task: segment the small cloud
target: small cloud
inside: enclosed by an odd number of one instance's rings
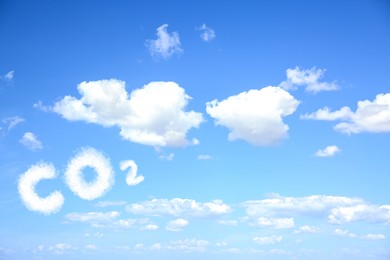
[[[159,158],[160,160],[171,161],[174,159],[174,153],[171,153],[167,155],[165,154],[159,155]]]
[[[217,223],[222,225],[231,226],[236,226],[238,224],[237,220],[218,220]]]
[[[142,230],[153,231],[159,229],[159,226],[154,224],[149,224],[145,226]]]
[[[370,240],[382,240],[386,239],[385,235],[381,234],[368,234],[364,236],[363,235],[363,239]]]
[[[337,147],[338,146],[332,145],[333,146],[328,146],[325,148],[321,150],[318,150],[315,154],[316,157],[332,157],[334,156],[342,150]]]
[[[337,236],[345,237],[356,238],[357,236],[357,235],[353,233],[348,231],[349,230],[335,229],[334,234]]]
[[[297,234],[302,233],[306,233],[311,234],[318,233],[319,229],[317,227],[305,225],[303,226],[302,226],[297,230],[296,230],[293,232]]]
[[[10,71],[4,75],[2,76],[0,76],[0,79],[4,80],[7,83],[12,83],[14,78],[15,71],[11,70],[13,71]]]
[[[38,139],[36,135],[30,132],[26,132],[19,141],[22,145],[31,150],[38,150],[43,149],[43,145],[42,144]]]
[[[187,220],[183,219],[177,219],[175,220],[169,221],[167,225],[166,226],[166,230],[171,231],[177,232],[182,231],[183,228],[185,227],[190,223]]]
[[[85,245],[84,248],[84,249],[89,250],[96,250],[97,248],[98,247],[94,244],[87,244],[89,245]]]
[[[267,228],[282,229],[286,229],[293,228],[295,224],[293,218],[275,218],[259,217],[254,221],[250,224],[256,227]]]
[[[136,163],[132,160],[126,160],[120,162],[120,169],[123,171],[128,170],[126,169],[130,168],[130,170],[126,177],[126,183],[130,186],[134,186],[139,184],[145,180],[144,176],[140,175],[137,176],[138,167]]]
[[[127,202],[125,201],[101,201],[94,205],[97,207],[105,208],[106,207],[119,206],[123,206],[127,204]]]
[[[283,238],[282,236],[267,236],[263,237],[256,237],[252,239],[257,243],[261,245],[273,245],[281,242]]]
[[[65,172],[65,178],[66,182],[71,190],[78,196],[83,199],[88,200],[92,200],[97,198],[101,196],[110,189],[114,182],[113,175],[113,170],[110,163],[109,159],[105,157],[102,153],[95,149],[88,147],[83,147],[69,162],[67,168]],[[91,183],[86,182],[83,178],[82,168],[89,167],[94,169],[97,174],[96,179]]]
[[[14,117],[9,117],[2,119],[2,121],[6,126],[8,131],[9,131],[13,128],[22,123],[25,122],[25,119],[21,117],[17,116],[12,116]]]
[[[197,157],[199,161],[200,160],[209,160],[213,159],[213,157],[209,155],[205,154],[201,154]]]
[[[43,105],[42,101],[39,100],[38,102],[33,104],[33,108],[40,110],[44,112],[52,112],[53,110],[53,108],[52,107]]]
[[[45,214],[51,214],[57,212],[62,206],[64,202],[64,197],[59,191],[55,191],[50,194],[45,198],[41,198],[35,191],[35,187],[40,180],[48,179],[52,179],[56,177],[56,172],[54,167],[52,164],[44,163],[43,162],[34,165],[29,168],[24,174],[19,177],[18,184],[18,191],[22,201],[28,209],[39,212]]]
[[[174,32],[170,35],[167,30],[169,24],[164,24],[157,28],[157,40],[146,40],[145,44],[149,49],[151,56],[158,59],[159,58],[167,59],[176,54],[179,54],[183,52],[181,48],[181,44],[178,32]]]
[[[211,41],[216,37],[215,32],[212,28],[206,26],[208,25],[204,24],[197,29],[201,31],[201,32],[200,36],[203,41],[207,42]]]
[[[296,67],[293,69],[290,68],[286,70],[287,80],[280,83],[279,86],[280,87],[287,90],[294,90],[301,86],[305,86],[305,91],[315,93],[322,91],[329,91],[336,90],[339,88],[335,81],[330,83],[326,82],[321,82],[320,79],[324,76],[325,70],[314,67],[310,69],[303,69]]]

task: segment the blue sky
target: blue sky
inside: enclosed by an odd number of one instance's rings
[[[389,151],[390,143],[390,5],[384,1],[167,1],[119,1],[115,3],[104,1],[0,1],[0,210],[0,259],[105,259],[110,256],[123,259],[389,259],[390,230]]]

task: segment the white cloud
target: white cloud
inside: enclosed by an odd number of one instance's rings
[[[105,157],[102,153],[95,149],[88,147],[84,147],[70,160],[67,166],[65,173],[65,180],[71,190],[78,196],[83,199],[92,200],[100,197],[106,192],[110,189],[114,181],[113,177],[114,173],[110,163],[109,159]],[[83,179],[83,175],[82,171],[85,167],[89,167],[94,169],[97,174],[95,179],[91,182],[87,182]]]
[[[253,240],[257,243],[261,245],[273,245],[281,242],[283,238],[282,236],[266,236],[264,237],[254,237]]]
[[[157,58],[162,58],[167,59],[176,54],[180,54],[184,51],[181,48],[181,44],[178,32],[173,32],[171,35],[167,30],[169,24],[164,24],[157,28],[157,40],[146,40],[145,44],[148,48],[152,57]]]
[[[11,70],[13,71],[10,71],[3,76],[0,76],[0,79],[5,79],[3,80],[9,83],[11,83],[12,82],[14,77],[15,71]]]
[[[82,96],[80,99],[70,96],[66,96],[61,100],[55,103],[53,111],[59,114],[64,118],[71,121],[84,121],[89,123],[93,123],[108,127],[118,126],[120,129],[120,135],[126,140],[141,144],[162,147],[166,146],[177,147],[182,147],[195,142],[187,140],[186,136],[188,131],[194,127],[198,127],[203,120],[202,114],[192,111],[186,112],[185,108],[191,97],[186,94],[184,89],[173,82],[152,82],[139,89],[134,90],[129,94],[125,88],[125,82],[114,79],[109,80],[104,80],[87,82],[83,82],[78,85],[78,90]]]
[[[39,212],[45,214],[51,214],[57,212],[62,206],[64,202],[64,197],[59,191],[55,191],[51,193],[45,198],[41,198],[35,191],[35,187],[39,181],[46,179],[52,179],[56,177],[56,172],[54,166],[51,164],[42,162],[34,165],[29,168],[24,174],[19,177],[18,184],[18,191],[21,198],[26,207],[31,210]]]
[[[42,101],[39,100],[38,102],[33,104],[33,108],[40,110],[44,112],[52,112],[53,110],[53,108],[52,107],[43,105]]]
[[[385,235],[381,234],[368,234],[364,236],[363,239],[370,240],[382,240],[386,239]]]
[[[144,230],[153,231],[159,229],[159,226],[155,224],[150,224],[146,225],[143,229]]]
[[[123,206],[127,204],[127,202],[125,201],[101,201],[95,204],[96,207],[100,207],[102,208],[116,206]]]
[[[337,121],[342,121],[333,128],[337,131],[348,134],[367,132],[375,133],[386,132],[390,132],[390,93],[386,93],[384,94],[378,94],[373,101],[366,100],[358,102],[356,111],[354,112],[348,107],[344,107],[339,110],[333,111],[333,112],[327,107],[320,109],[315,112],[309,114],[305,114],[300,117],[303,119]]]
[[[164,199],[154,199],[149,201],[138,203],[134,203],[127,206],[126,209],[129,212],[135,214],[139,214],[151,216],[173,216],[180,217],[178,216],[193,217],[207,217],[216,216],[230,212],[230,207],[219,200],[215,200],[210,202],[202,203],[196,202],[195,200],[187,199],[175,198],[170,200]]]
[[[390,205],[381,205],[381,206],[365,204],[359,204],[352,206],[342,206],[332,209],[331,210],[328,219],[330,223],[339,224],[346,223],[354,221],[363,221],[377,223],[383,223],[390,224]]]
[[[169,153],[171,154],[166,155],[168,154],[163,154],[159,155],[159,158],[160,160],[171,161],[174,159],[174,153]]]
[[[319,232],[319,228],[312,226],[305,225],[300,227],[298,227],[300,228],[296,230],[293,232],[297,234],[302,233],[307,233],[312,234],[317,233]]]
[[[228,98],[222,101],[214,100],[206,103],[206,110],[208,114],[216,120],[216,124],[224,126],[230,130],[228,138],[231,141],[241,139],[256,146],[267,146],[275,144],[286,138],[289,127],[283,121],[283,117],[293,114],[300,102],[286,91],[278,87],[270,86],[259,90],[253,89]]]
[[[215,32],[212,28],[208,27],[206,24],[201,24],[203,25],[198,28],[201,32],[200,36],[203,41],[207,42],[211,41],[216,37]]]
[[[337,90],[338,86],[335,81],[330,83],[326,82],[322,82],[319,80],[323,77],[326,70],[318,69],[314,67],[310,69],[303,69],[296,67],[293,69],[290,68],[286,70],[287,79],[279,84],[279,88],[280,87],[287,90],[294,90],[301,86],[305,86],[305,91],[315,93],[322,91],[328,91]]]
[[[150,250],[160,250],[161,248],[161,244],[160,243],[157,243],[153,244],[151,247],[150,245]]]
[[[183,240],[173,241],[163,247],[163,249],[176,251],[189,252],[205,252],[210,242],[200,239],[185,239]]]
[[[49,247],[49,251],[54,251],[56,253],[64,253],[64,251],[75,249],[78,249],[74,247],[70,244],[66,243],[58,243],[54,245]]]
[[[235,226],[239,223],[235,220],[218,220],[217,223],[222,225],[231,226]]]
[[[77,222],[86,223],[94,227],[102,228],[117,229],[123,229],[132,228],[138,223],[143,222],[139,220],[135,219],[117,219],[122,213],[115,211],[109,212],[88,212],[82,213],[76,212],[65,215],[65,219],[72,222]]]
[[[318,150],[315,154],[315,156],[320,157],[333,157],[335,154],[340,152],[341,151],[337,146],[333,145],[332,146],[328,146],[322,150]]]
[[[293,218],[273,218],[263,217],[259,217],[251,222],[251,225],[257,227],[267,228],[282,229],[286,229],[293,228],[295,224]]]
[[[190,223],[187,220],[183,219],[178,219],[170,221],[169,221],[166,226],[166,230],[171,231],[177,232],[182,231],[182,229],[188,225]]]
[[[339,229],[335,229],[334,233],[336,236],[347,237],[352,238],[356,238],[357,236],[357,235],[347,230]]]
[[[19,116],[12,116],[14,117],[9,117],[2,119],[2,121],[6,126],[8,131],[9,131],[13,128],[22,123],[25,122],[25,119]]]
[[[201,154],[198,156],[198,160],[209,160],[213,159],[213,157],[209,155],[205,154]]]
[[[246,201],[241,204],[244,208],[248,216],[250,223],[256,223],[257,219],[260,218],[272,217],[283,218],[299,215],[307,217],[326,218],[330,223],[339,224],[355,221],[362,221],[374,223],[381,223],[390,224],[390,205],[374,205],[367,203],[362,199],[337,196],[313,195],[305,197],[284,197],[276,195],[272,198],[261,200]]]
[[[43,145],[42,144],[38,139],[36,135],[30,132],[25,132],[21,139],[19,141],[22,145],[31,150],[38,150],[43,149]]]
[[[84,246],[84,249],[89,250],[96,250],[97,248],[98,247],[94,244],[88,244]]]
[[[120,162],[120,168],[123,172],[124,171],[130,167],[131,169],[127,175],[126,178],[126,183],[130,186],[134,186],[139,184],[144,181],[144,176],[140,175],[137,176],[138,167],[134,161],[132,160],[126,160]]]

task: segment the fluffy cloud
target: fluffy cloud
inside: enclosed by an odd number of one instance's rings
[[[183,52],[181,48],[181,44],[178,32],[174,32],[170,35],[167,30],[169,24],[164,24],[157,28],[157,39],[153,40],[146,40],[145,44],[148,48],[152,57],[157,58],[162,58],[167,59],[175,54],[179,54]]]
[[[230,207],[219,200],[215,200],[210,202],[202,203],[196,202],[195,200],[187,199],[175,198],[170,200],[164,199],[154,199],[149,201],[138,203],[134,203],[127,206],[126,209],[129,212],[133,214],[139,214],[151,216],[173,216],[180,217],[178,216],[195,217],[207,217],[216,216],[230,212]]]
[[[363,235],[363,239],[370,240],[382,240],[386,239],[385,235],[381,234],[368,234],[364,236]]]
[[[38,150],[43,149],[43,145],[42,144],[38,139],[36,135],[30,132],[25,132],[21,139],[19,141],[22,145],[31,150]]]
[[[264,237],[256,237],[252,239],[257,243],[261,245],[273,245],[281,242],[283,238],[282,236],[268,236]]]
[[[201,32],[200,36],[203,41],[207,42],[211,41],[216,37],[215,32],[212,28],[208,27],[206,24],[201,24],[203,25],[198,28]]]
[[[259,218],[270,217],[275,217],[279,218],[284,217],[289,217],[299,215],[326,218],[330,223],[339,224],[355,221],[362,221],[374,223],[390,223],[390,205],[373,205],[366,203],[363,199],[337,196],[313,195],[312,196],[302,197],[285,197],[277,196],[268,199],[252,201],[246,201],[241,204],[244,208],[251,222],[255,221]]]
[[[150,224],[146,225],[143,229],[144,230],[153,231],[159,229],[159,226],[154,224]]]
[[[320,157],[333,157],[335,154],[340,152],[341,151],[337,146],[333,145],[332,146],[328,146],[325,148],[321,150],[318,150],[315,154],[315,156]]]
[[[290,68],[286,70],[287,77],[286,81],[281,82],[279,86],[280,87],[287,90],[293,90],[299,87],[303,86],[305,87],[305,91],[315,93],[322,91],[329,91],[338,89],[338,85],[334,82],[329,83],[327,82],[322,82],[319,80],[323,77],[326,70],[318,69],[314,67],[310,69],[302,69],[298,67],[292,69]]]
[[[342,121],[333,128],[336,130],[348,134],[366,132],[378,133],[383,132],[390,132],[390,92],[385,94],[378,94],[373,101],[366,100],[358,102],[356,111],[354,112],[348,107],[344,107],[339,110],[331,111],[327,106],[314,112],[309,114],[305,114],[300,117],[303,119],[336,121]]]
[[[264,217],[260,217],[258,218],[257,218],[251,222],[251,225],[257,227],[267,228],[282,229],[286,229],[293,228],[295,224],[293,218],[272,218]]]
[[[177,232],[182,231],[182,229],[188,225],[190,223],[187,220],[183,219],[178,219],[170,221],[169,221],[166,226],[166,230],[171,231]]]
[[[95,199],[101,196],[110,189],[113,184],[114,180],[113,175],[113,170],[111,167],[109,159],[105,157],[102,153],[92,148],[87,147],[81,149],[69,162],[67,168],[65,172],[65,178],[66,182],[71,190],[82,199],[91,200]],[[84,167],[89,167],[94,169],[96,171],[97,175],[94,181],[90,182],[86,182],[83,178],[82,169],[86,168]]]
[[[131,168],[129,172],[126,177],[126,183],[130,186],[134,186],[139,184],[144,181],[144,176],[141,175],[137,176],[137,173],[138,167],[134,161],[132,160],[126,160],[120,162],[120,168],[123,172],[124,171],[129,168]]]
[[[56,191],[52,192],[46,198],[41,198],[35,191],[35,187],[39,181],[46,179],[52,179],[56,177],[55,167],[52,164],[44,163],[43,162],[32,166],[22,175],[20,177],[18,181],[18,188],[19,194],[23,202],[28,209],[39,212],[45,214],[49,214],[57,212],[62,206],[64,202],[64,197],[60,192]]]
[[[80,99],[70,96],[66,96],[61,100],[55,103],[53,111],[59,114],[64,118],[71,121],[83,121],[98,124],[107,127],[118,126],[120,129],[120,135],[126,140],[142,144],[160,147],[168,146],[175,147],[180,147],[185,146],[191,143],[186,137],[187,132],[194,127],[198,127],[203,120],[202,114],[192,111],[186,112],[185,108],[188,102],[191,98],[185,92],[185,90],[173,82],[152,82],[139,89],[134,90],[129,94],[125,88],[125,82],[114,79],[109,80],[104,80],[87,82],[83,82],[78,85],[78,90],[81,95]]]
[[[206,103],[206,110],[208,114],[216,120],[216,124],[224,126],[228,128],[230,132],[228,138],[231,141],[241,139],[256,146],[268,146],[277,143],[286,138],[289,127],[283,121],[283,117],[290,115],[294,113],[299,103],[295,98],[286,91],[278,87],[269,86],[258,90],[250,90],[228,98],[222,101],[214,100]]]

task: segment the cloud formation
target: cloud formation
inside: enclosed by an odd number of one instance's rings
[[[25,120],[25,119],[19,116],[14,116],[10,117],[4,118],[2,120],[2,123],[6,125],[7,130],[9,131],[18,125],[26,121]]]
[[[288,218],[294,216],[301,216],[317,218],[326,218],[329,223],[338,224],[347,223],[355,221],[363,221],[373,223],[382,223],[386,224],[390,223],[390,205],[372,205],[359,198],[353,198],[338,196],[314,195],[303,197],[285,197],[276,195],[270,199],[246,201],[240,205],[245,209],[250,221],[254,222],[259,218],[271,217],[276,218]]]
[[[198,160],[209,160],[213,159],[213,157],[207,154],[201,154],[197,156]]]
[[[134,161],[132,160],[126,160],[120,162],[120,169],[123,171],[128,170],[126,169],[130,168],[130,170],[126,177],[126,183],[130,186],[134,186],[139,184],[144,181],[144,176],[140,175],[137,176],[138,167]]]
[[[190,223],[187,220],[183,219],[177,219],[175,220],[169,221],[166,226],[166,230],[176,232],[182,231],[184,227],[185,227]]]
[[[169,24],[164,24],[157,28],[157,39],[153,40],[146,40],[145,44],[148,48],[152,57],[157,59],[160,58],[167,59],[176,54],[180,54],[184,51],[181,48],[181,44],[178,32],[174,32],[170,34],[167,30]]]
[[[219,200],[215,200],[210,202],[202,203],[189,199],[174,198],[170,200],[164,199],[155,199],[139,203],[134,203],[125,207],[127,211],[133,214],[138,214],[152,216],[164,216],[187,217],[208,217],[221,215],[230,212],[231,208]]]
[[[56,177],[56,172],[54,167],[52,164],[41,162],[30,167],[24,174],[19,177],[18,184],[18,190],[20,197],[22,201],[28,209],[45,214],[51,214],[57,212],[62,206],[64,202],[64,197],[59,191],[55,191],[51,193],[45,198],[41,198],[35,191],[35,187],[39,181],[47,179],[52,179]]]
[[[78,196],[83,199],[88,200],[92,200],[102,196],[106,192],[110,189],[113,184],[114,180],[113,175],[113,170],[111,167],[109,159],[105,157],[102,153],[95,149],[89,147],[85,147],[80,150],[69,162],[66,169],[65,174],[65,180],[71,190]],[[83,178],[82,170],[86,167],[89,167],[94,169],[97,174],[96,178],[91,182],[86,182]]]
[[[264,237],[256,237],[252,239],[257,243],[261,245],[273,245],[281,242],[283,238],[282,236],[268,236]]]
[[[328,146],[321,150],[321,149],[316,151],[315,156],[318,157],[332,157],[341,151],[341,149],[334,145],[330,146]]]
[[[332,111],[327,107],[320,109],[315,112],[308,114],[301,115],[301,119],[336,121],[342,121],[333,128],[337,131],[348,134],[367,132],[375,133],[390,132],[390,93],[386,93],[384,94],[378,94],[373,101],[366,100],[358,102],[356,111],[354,112],[347,106],[341,108],[340,110]]]
[[[319,80],[323,77],[326,70],[318,69],[314,67],[310,69],[302,69],[299,67],[295,67],[294,69],[288,68],[286,72],[287,79],[279,84],[279,88],[280,87],[287,90],[294,90],[301,86],[305,87],[305,91],[315,93],[322,91],[329,91],[336,90],[339,88],[335,81],[330,83],[326,82],[322,82]]]
[[[294,219],[292,218],[275,218],[263,217],[259,217],[254,220],[251,223],[252,226],[263,228],[285,229],[293,228],[295,226]]]
[[[206,25],[207,24],[201,24],[203,25],[198,28],[201,32],[200,36],[203,41],[208,42],[213,40],[216,36],[215,31],[211,28]]]
[[[229,130],[228,140],[232,141],[240,139],[257,146],[268,146],[276,144],[287,137],[289,127],[283,122],[283,117],[293,114],[300,102],[286,91],[278,87],[269,86],[258,90],[254,89],[229,97],[223,101],[214,100],[206,103],[206,110],[209,115],[214,118],[217,125],[226,126]]]
[[[30,132],[25,132],[21,139],[20,138],[19,142],[28,149],[33,150],[38,150],[43,149],[43,145],[42,144],[38,139],[36,135]]]
[[[111,127],[116,126],[120,128],[120,135],[126,140],[146,145],[161,147],[169,146],[172,147],[182,147],[187,145],[196,143],[195,140],[189,141],[186,136],[188,131],[194,127],[198,127],[203,120],[202,114],[192,111],[186,112],[185,108],[191,97],[186,94],[184,89],[173,82],[152,82],[139,89],[134,90],[129,94],[125,88],[125,82],[114,79],[87,82],[83,82],[78,85],[78,90],[81,95],[80,99],[70,96],[66,96],[61,100],[55,103],[53,111],[59,114],[64,118],[71,121],[83,121],[97,124],[107,127]]]
[[[15,71],[13,70],[10,71],[5,74],[6,75],[0,76],[0,79],[2,79],[6,82],[8,83],[12,83],[14,77]]]

